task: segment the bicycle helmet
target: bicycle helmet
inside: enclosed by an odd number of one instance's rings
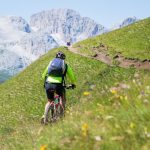
[[[62,52],[57,52],[56,57],[56,58],[65,59],[66,57],[64,53]]]

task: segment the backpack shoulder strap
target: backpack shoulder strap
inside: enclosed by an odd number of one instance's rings
[[[68,67],[68,65],[66,63],[65,66],[64,76],[66,76],[67,71]]]
[[[68,66],[69,65],[65,64],[65,70],[62,78],[62,82],[65,86],[65,77],[67,72]]]

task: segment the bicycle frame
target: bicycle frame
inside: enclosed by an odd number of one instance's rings
[[[47,124],[48,122],[52,122],[50,123],[57,121],[58,119],[63,117],[64,116],[65,106],[65,100],[64,98],[64,103],[61,96],[57,95],[56,94],[55,92],[54,101],[50,102],[48,102],[46,106],[44,107],[46,107],[45,112],[45,117],[41,119],[41,123],[43,124]],[[65,84],[64,88],[68,89],[72,89],[72,85],[68,85],[66,86]],[[51,116],[50,113],[48,112],[51,112]],[[48,116],[50,115],[50,117]]]
[[[50,102],[51,118],[52,123],[53,121],[57,121],[62,115],[63,117],[64,109],[62,102],[62,98],[58,95],[55,95],[54,100],[53,102]]]

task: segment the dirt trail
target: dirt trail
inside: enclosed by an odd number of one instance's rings
[[[141,61],[132,59],[127,59],[124,57],[120,55],[115,55],[117,56],[113,59],[103,52],[98,52],[93,56],[89,57],[91,56],[86,56],[86,55],[79,52],[77,48],[69,47],[67,48],[72,52],[80,55],[86,57],[91,58],[102,61],[103,62],[111,66],[113,66],[113,62],[115,61],[119,64],[117,65],[124,68],[128,68],[132,66],[138,69],[145,69],[150,70],[150,60]]]

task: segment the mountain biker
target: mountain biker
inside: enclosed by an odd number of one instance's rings
[[[71,46],[71,42],[69,40],[67,43],[67,46]]]
[[[65,94],[65,89],[64,87],[66,78],[69,77],[70,81],[72,85],[72,88],[74,88],[76,87],[75,82],[75,76],[72,70],[72,69],[65,61],[66,56],[65,55],[63,52],[57,52],[56,56],[49,64],[45,70],[42,75],[42,77],[45,81],[44,80],[44,85],[46,92],[46,96],[47,94],[48,101],[45,106],[45,111],[43,116],[41,117],[44,118],[47,116],[45,114],[46,110],[49,110],[50,104],[54,99],[54,93],[58,94],[62,99],[63,106],[65,109],[65,101],[66,103]],[[53,70],[55,64],[55,66],[59,66],[62,62],[63,64],[64,65],[60,67],[63,69],[63,73],[58,75],[55,70],[55,73],[52,73],[52,68]]]

